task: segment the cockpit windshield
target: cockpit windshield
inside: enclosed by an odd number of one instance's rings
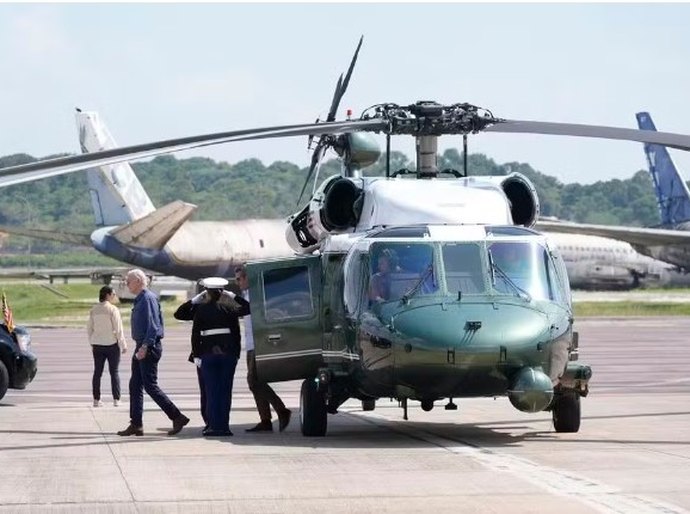
[[[566,275],[543,241],[507,238],[497,240],[417,242],[379,241],[372,243],[363,253],[360,249],[346,263],[346,273],[350,278],[345,285],[345,305],[352,312],[360,305],[373,306],[390,302],[406,303],[414,298],[437,296],[452,297],[456,302],[474,297],[507,296],[518,297],[528,300],[547,300],[569,305],[569,294]]]
[[[423,243],[406,244],[396,243],[379,243],[372,246],[372,255],[370,271],[369,292],[369,298],[371,302],[381,302],[395,300],[408,299],[416,295],[431,294],[438,290],[437,275],[434,262],[434,254],[432,245]]]
[[[496,292],[504,294],[524,295],[536,299],[554,300],[553,285],[553,268],[546,248],[535,242],[507,241],[503,242],[495,242],[489,246],[489,255],[492,286]]]

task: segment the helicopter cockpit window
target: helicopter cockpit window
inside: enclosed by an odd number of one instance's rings
[[[437,275],[434,268],[433,249],[430,244],[396,244],[378,243],[371,246],[371,262],[369,286],[369,299],[371,303],[378,303],[397,300],[414,295],[422,295],[434,293],[438,290]]]
[[[480,294],[485,292],[486,286],[483,277],[483,266],[481,256],[481,250],[479,244],[467,243],[451,243],[443,245],[442,253],[445,271],[446,281],[448,291],[452,294],[458,293],[467,294]]]
[[[554,300],[554,291],[548,278],[546,265],[549,260],[547,249],[535,242],[506,241],[493,243],[489,248],[493,286],[495,291],[502,294],[525,295],[538,300]]]
[[[282,321],[287,319],[311,317],[314,313],[308,269],[305,265],[296,267],[268,270],[263,273],[265,317],[267,321]]]

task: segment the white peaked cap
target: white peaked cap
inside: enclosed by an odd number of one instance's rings
[[[225,287],[229,282],[225,278],[219,277],[209,277],[201,280],[200,285],[208,289],[221,289]]]

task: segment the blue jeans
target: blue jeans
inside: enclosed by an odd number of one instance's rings
[[[215,354],[209,353],[201,356],[201,370],[206,392],[206,411],[209,428],[214,431],[225,431],[229,429],[229,421],[233,380],[238,358],[230,354]]]
[[[143,426],[143,392],[145,391],[164,412],[170,420],[174,420],[181,415],[179,410],[157,384],[158,363],[162,353],[160,342],[148,347],[146,357],[139,361],[133,355],[131,367],[131,377],[129,383],[130,405],[130,412],[131,424],[138,427]]]

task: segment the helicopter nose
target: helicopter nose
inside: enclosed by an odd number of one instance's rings
[[[526,347],[535,348],[538,341],[542,340],[549,327],[548,317],[542,311],[516,304],[506,304],[484,302],[470,303],[457,304],[440,304],[423,306],[407,309],[394,316],[393,323],[394,329],[412,344],[430,348],[452,348],[462,350],[486,352],[495,349],[498,355],[499,347],[508,348],[508,354],[513,350]]]

